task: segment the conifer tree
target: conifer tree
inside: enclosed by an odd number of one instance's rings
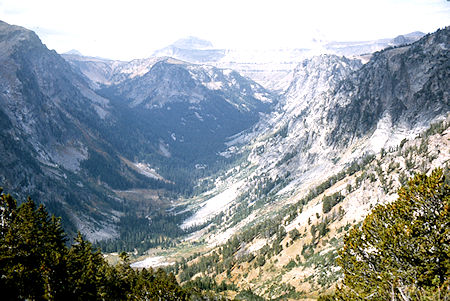
[[[173,274],[168,274],[160,268],[156,273],[145,270],[141,272],[131,269],[126,252],[121,255],[122,263],[115,266],[108,265],[100,251],[93,248],[91,243],[78,234],[73,245],[69,249],[66,245],[67,240],[59,219],[49,215],[43,205],[37,206],[30,198],[18,207],[16,201],[9,195],[3,194],[0,188],[0,300],[188,300],[191,293],[180,287]]]
[[[401,188],[398,192],[399,196],[396,201],[385,205],[378,205],[365,219],[361,227],[354,227],[345,238],[344,247],[340,252],[338,262],[344,271],[344,278],[343,287],[338,290],[337,297],[346,300],[410,300],[424,293],[434,292],[439,293],[449,291],[450,259],[450,190],[441,169],[436,169],[429,177],[425,174],[419,174],[409,181],[406,187]]]
[[[64,297],[67,292],[67,273],[65,257],[66,252],[65,235],[59,219],[49,216],[43,205],[37,206],[30,198],[24,203],[18,207],[16,201],[9,195],[0,195],[1,220],[0,253],[0,264],[2,295],[12,299],[39,299],[43,298],[53,300]]]
[[[81,300],[96,300],[101,296],[105,294],[107,290],[105,287],[107,283],[106,274],[106,265],[100,251],[93,250],[91,243],[85,240],[79,232],[74,242],[67,255],[67,263],[69,274],[69,281],[71,288],[71,292]]]

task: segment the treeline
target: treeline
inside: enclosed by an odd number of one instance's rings
[[[135,214],[129,213],[121,218],[118,224],[119,232],[119,238],[110,239],[101,241],[96,244],[103,252],[111,252],[124,251],[131,252],[135,250],[140,254],[151,248],[158,246],[161,247],[171,247],[179,243],[178,238],[188,233],[187,231],[183,230],[178,226],[186,217],[184,214],[176,215],[163,212],[159,212],[150,216],[144,217],[140,217]]]
[[[302,210],[302,206],[322,193],[337,182],[349,175],[352,175],[374,160],[374,156],[370,155],[352,163],[349,167],[336,175],[332,176],[311,190],[308,195],[304,198],[282,210],[269,219],[256,224],[240,233],[235,235],[226,242],[223,246],[218,249],[218,253],[214,252],[208,255],[202,255],[198,253],[175,264],[172,271],[178,275],[181,282],[187,281],[197,274],[200,273],[212,275],[217,275],[224,272],[230,276],[232,268],[237,264],[245,262],[249,263],[256,267],[264,265],[266,260],[280,253],[283,249],[282,241],[287,235],[284,225],[295,219]],[[239,256],[236,256],[239,250],[248,243],[252,242],[257,237],[265,238],[269,239],[270,243],[264,246],[256,253],[250,253]],[[275,182],[259,182],[251,195],[258,196],[263,196],[264,193],[271,193],[279,185],[285,184],[278,178]],[[323,220],[325,221],[314,228],[314,232],[322,236],[328,231],[327,226],[329,220]],[[325,209],[331,208],[341,200],[342,196],[331,196]],[[239,209],[247,213],[252,210],[238,207],[235,213],[239,215]],[[187,264],[195,259],[196,259],[196,264]],[[250,197],[249,192],[244,195]]]
[[[124,209],[125,215],[121,217],[117,225],[119,232],[118,238],[103,240],[95,243],[95,247],[99,247],[102,251],[107,253],[116,252],[133,252],[137,251],[138,255],[144,254],[144,252],[152,248],[157,247],[166,248],[173,247],[180,243],[182,237],[205,227],[207,223],[193,226],[183,230],[179,225],[189,217],[191,213],[184,210],[185,208],[180,206],[175,212],[149,205],[148,212],[144,217],[142,213],[138,213],[136,209],[131,207],[134,204],[124,204]]]
[[[348,176],[350,176],[363,169],[375,159],[375,155],[368,155],[358,160],[353,162],[345,169],[335,175],[330,177],[317,186],[310,190],[308,194],[303,198],[294,204],[291,205],[285,209],[280,214],[284,216],[288,216],[284,223],[288,223],[295,219],[302,211],[303,206],[318,196],[323,193],[329,188],[333,186],[334,184]],[[339,195],[333,195],[327,198],[327,204],[323,210],[326,211],[331,210],[333,206],[340,202],[344,198]]]
[[[199,273],[213,277],[225,272],[229,277],[233,267],[237,264],[247,262],[257,266],[262,266],[265,262],[265,257],[269,258],[280,253],[283,249],[281,242],[287,235],[285,229],[282,225],[282,217],[276,217],[258,224],[234,236],[230,239],[215,252],[202,256],[199,252],[177,263],[172,267],[168,269],[178,275],[181,282],[187,282]],[[258,235],[267,238],[275,237],[270,245],[266,245],[256,254],[251,253],[235,256],[241,248],[255,239]],[[189,263],[193,261],[196,263]]]
[[[3,300],[160,300],[190,300],[196,297],[200,298],[202,293],[198,290],[180,287],[172,273],[167,273],[161,269],[155,272],[152,269],[137,271],[130,268],[126,253],[121,254],[121,263],[115,266],[110,266],[104,259],[100,251],[93,248],[91,243],[87,241],[79,234],[71,246],[67,246],[67,238],[61,226],[60,219],[49,215],[43,205],[38,206],[30,199],[18,206],[16,200],[0,191],[0,285]]]

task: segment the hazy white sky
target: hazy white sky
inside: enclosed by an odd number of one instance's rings
[[[196,36],[210,41],[218,48],[274,48],[303,47],[313,38],[342,41],[366,40],[392,37],[418,30],[428,33],[450,24],[450,2],[446,0],[379,0],[375,1],[355,0],[219,0],[75,0],[0,0],[0,20],[34,30],[48,47],[61,53],[75,48],[86,55],[125,60],[150,56],[153,51],[166,46],[183,37]]]

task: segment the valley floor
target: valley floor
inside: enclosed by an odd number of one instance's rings
[[[313,198],[307,199],[307,192],[301,187],[283,202],[270,204],[253,213],[247,218],[231,227],[224,220],[216,221],[215,225],[190,236],[174,248],[150,250],[151,258],[160,260],[158,264],[171,264],[170,269],[176,272],[179,280],[212,278],[218,283],[234,284],[238,290],[250,290],[257,295],[270,299],[282,296],[291,299],[316,298],[320,295],[334,290],[335,285],[342,276],[339,268],[335,262],[337,255],[337,249],[341,248],[344,236],[351,227],[358,224],[376,205],[392,201],[397,198],[397,191],[415,172],[429,172],[438,166],[447,170],[450,158],[450,133],[448,122],[442,121],[412,140],[403,140],[399,146],[387,150],[383,150],[357,171],[347,172],[344,177],[334,177],[333,184]],[[229,233],[230,239],[224,244],[217,244],[224,233]],[[136,264],[142,266],[147,259],[141,257]]]

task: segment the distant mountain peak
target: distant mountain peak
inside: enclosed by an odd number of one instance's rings
[[[211,49],[213,48],[213,44],[209,41],[198,38],[197,37],[189,36],[190,37],[183,38],[178,40],[171,45],[171,46],[182,49],[189,49],[194,50],[194,49],[198,50],[203,49]]]
[[[400,35],[396,37],[390,41],[390,44],[396,46],[408,44],[415,42],[424,36],[425,34],[419,31],[416,31],[411,33],[403,35]]]
[[[424,36],[426,34],[420,31],[416,31],[403,35],[410,38],[415,37],[420,38]]]
[[[73,50],[70,50],[64,53],[65,54],[70,55],[74,55],[83,56],[83,54],[79,51],[75,49],[71,49]]]
[[[171,57],[176,59],[193,63],[198,63],[215,62],[221,59],[225,54],[225,50],[219,49],[214,49],[213,44],[209,41],[200,39],[200,38],[190,36],[186,38],[181,39],[166,47],[155,51],[152,55],[154,57]]]

